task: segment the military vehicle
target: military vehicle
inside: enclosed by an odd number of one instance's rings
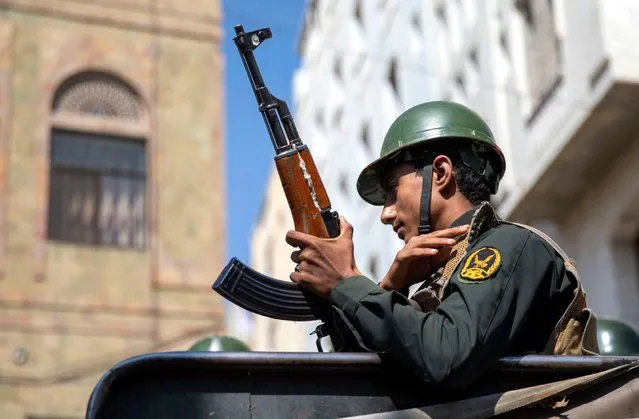
[[[230,352],[223,345],[210,345],[208,340],[191,351],[142,354],[123,361],[106,372],[93,391],[87,407],[86,419],[119,418],[351,418],[466,418],[505,417],[528,418],[552,417],[563,418],[627,418],[639,416],[639,335],[622,322],[603,320],[599,341],[604,356],[581,357],[532,355],[502,358],[477,383],[462,391],[448,391],[427,386],[383,354],[369,353],[283,353],[251,352],[243,345],[234,342]]]

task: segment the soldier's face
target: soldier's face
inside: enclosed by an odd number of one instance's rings
[[[406,242],[412,237],[416,236],[418,232],[421,196],[423,178],[412,164],[403,164],[396,167],[387,174],[384,180],[384,187],[387,193],[387,198],[381,213],[381,220],[383,224],[391,225],[393,229],[400,239]]]

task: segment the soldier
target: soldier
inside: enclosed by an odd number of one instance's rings
[[[426,382],[452,388],[463,388],[480,376],[498,357],[511,354],[536,353],[585,355],[597,352],[596,319],[588,308],[574,264],[552,240],[530,227],[501,220],[488,202],[491,194],[495,194],[505,170],[505,159],[486,123],[470,109],[453,102],[435,101],[418,105],[402,113],[390,127],[383,142],[380,157],[362,171],[357,182],[358,193],[366,202],[382,207],[381,222],[390,226],[405,243],[384,278],[377,284],[358,271],[354,258],[351,225],[341,217],[341,235],[334,239],[322,239],[296,231],[288,231],[286,241],[298,249],[290,257],[297,265],[290,277],[292,281],[329,300],[368,348],[388,353]]]

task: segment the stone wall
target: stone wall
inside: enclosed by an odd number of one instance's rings
[[[83,417],[89,393],[106,367],[135,354],[159,350],[186,349],[200,337],[224,331],[222,301],[209,287],[224,263],[224,177],[222,59],[220,48],[220,6],[217,1],[125,0],[116,5],[108,1],[9,0],[0,13],[0,274],[0,413],[3,418],[45,417]],[[61,243],[47,239],[50,136],[54,127],[139,137],[147,143],[147,246],[143,250]],[[51,116],[52,98],[61,83],[76,73],[95,70],[114,75],[131,86],[142,99],[145,117],[133,124],[71,115]]]

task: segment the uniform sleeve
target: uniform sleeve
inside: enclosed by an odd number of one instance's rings
[[[546,295],[553,282],[554,268],[554,257],[536,236],[520,233],[517,241],[497,233],[473,247],[491,246],[499,250],[502,256],[500,268],[490,278],[479,282],[466,282],[461,280],[458,269],[451,279],[451,293],[440,305],[436,311],[425,313],[414,309],[407,298],[396,292],[381,289],[366,277],[352,277],[339,284],[331,294],[331,302],[341,309],[366,341],[378,350],[387,352],[424,381],[449,388],[463,388],[478,378],[507,348],[512,338],[517,334],[537,296]]]

